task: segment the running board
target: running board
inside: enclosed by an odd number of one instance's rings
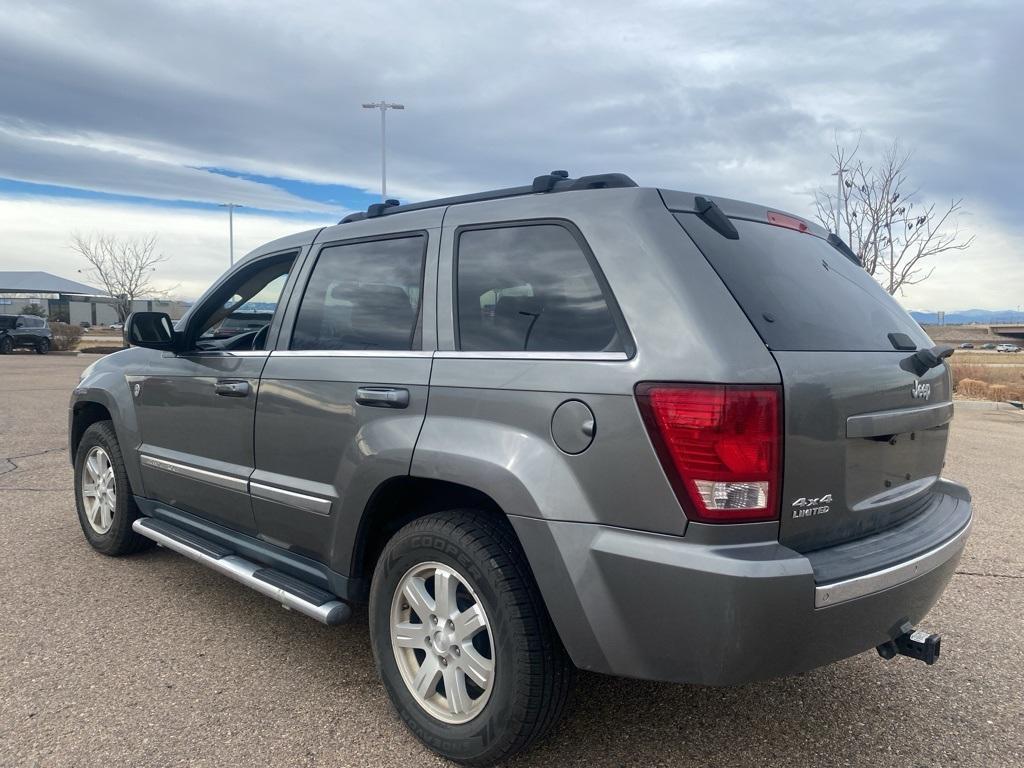
[[[179,553],[279,602],[284,608],[296,611],[328,625],[345,623],[351,616],[351,607],[331,593],[289,575],[242,558],[228,549],[165,521],[143,516],[133,522],[133,530],[161,546]]]

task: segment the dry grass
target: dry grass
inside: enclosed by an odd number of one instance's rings
[[[1000,401],[1011,400],[1024,400],[1024,366],[962,364],[954,363],[950,365],[955,392],[962,397]]]

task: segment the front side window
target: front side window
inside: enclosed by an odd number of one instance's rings
[[[268,343],[268,332],[295,258],[295,253],[284,256],[269,258],[241,271],[232,283],[223,286],[212,307],[206,310],[204,319],[200,323],[194,347],[200,351],[266,350]]]
[[[468,230],[460,232],[457,248],[458,341],[460,350],[483,351],[622,352],[624,346],[607,299],[586,255],[572,233],[560,224],[539,224]]]
[[[426,235],[411,236],[345,244],[326,248],[321,253],[311,275],[297,315],[290,348],[297,350],[412,350],[417,341],[426,245]]]

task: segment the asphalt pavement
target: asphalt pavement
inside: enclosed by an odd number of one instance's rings
[[[0,360],[0,766],[417,766],[448,765],[419,745],[393,714],[374,670],[364,610],[342,627],[326,628],[179,556],[161,549],[122,559],[109,559],[88,548],[76,519],[66,447],[66,404],[80,371],[96,357],[16,354]],[[1024,414],[992,407],[957,406],[945,474],[968,485],[975,498],[976,525],[954,580],[923,626],[943,634],[942,658],[934,668],[902,657],[885,663],[873,651],[796,677],[730,689],[681,686],[581,675],[569,716],[552,736],[512,764],[519,766],[834,766],[1024,766]]]

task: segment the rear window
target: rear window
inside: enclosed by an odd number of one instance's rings
[[[457,251],[457,322],[459,350],[475,351],[620,352],[625,350],[609,300],[586,254],[572,232],[560,224],[529,224],[464,230],[459,235]]]
[[[823,239],[781,227],[739,219],[731,219],[739,233],[739,240],[727,239],[700,220],[696,214],[680,213],[674,214],[723,281],[769,348],[790,351],[894,351],[888,333],[905,333],[922,348],[932,344],[918,324],[868,274]]]

